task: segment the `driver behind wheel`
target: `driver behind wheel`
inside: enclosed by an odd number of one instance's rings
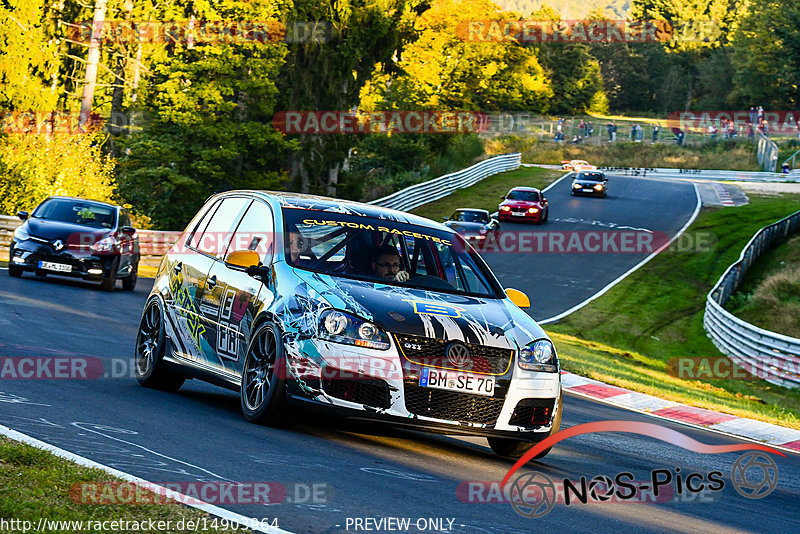
[[[408,281],[410,277],[409,273],[402,269],[401,257],[393,246],[389,245],[383,245],[376,248],[372,255],[371,267],[375,276],[386,280],[403,283]]]

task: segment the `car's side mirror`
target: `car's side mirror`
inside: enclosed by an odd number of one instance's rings
[[[501,200],[505,200],[506,198],[505,194],[504,196],[501,196],[500,198]]]
[[[134,235],[136,232],[135,228],[134,228],[130,226],[124,226],[119,230],[123,233],[127,235]]]
[[[250,250],[241,250],[239,251],[234,251],[227,255],[224,262],[229,265],[245,268],[247,268],[260,265],[260,256],[256,251]]]
[[[23,221],[27,220],[29,216],[29,213],[26,211],[18,211],[17,214],[18,218]]]
[[[507,288],[505,291],[507,295],[514,304],[521,308],[528,308],[531,306],[529,297],[521,291],[511,288]]]

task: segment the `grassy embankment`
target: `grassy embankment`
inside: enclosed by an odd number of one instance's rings
[[[687,232],[687,238],[702,235],[710,245],[707,250],[687,251],[668,250],[658,256],[601,297],[556,324],[546,326],[558,349],[564,368],[572,372],[659,397],[700,407],[800,429],[800,392],[778,387],[761,380],[738,380],[682,379],[670,375],[666,370],[670,359],[680,357],[721,356],[707,337],[702,325],[706,294],[728,266],[737,259],[743,247],[758,229],[796,211],[800,196],[785,195],[780,197],[751,195],[751,204],[733,208],[704,209]],[[494,207],[500,193],[515,185],[544,183],[554,178],[539,169],[524,169],[493,177],[457,194],[419,208],[416,212],[439,221],[455,207]]]
[[[164,530],[146,528],[135,531],[155,533],[177,533],[186,532],[190,521],[209,532],[226,533],[251,532],[247,530],[214,528],[214,517],[203,512],[176,503],[164,504],[106,504],[102,505],[77,503],[70,498],[70,487],[83,482],[119,481],[103,471],[80,466],[28,445],[0,437],[0,518],[28,521],[34,526],[28,532],[34,532],[41,517],[53,521],[91,521],[93,526],[95,521],[134,521],[140,524],[151,519],[156,523],[169,521],[172,527]],[[79,529],[73,528],[53,528],[42,530],[50,533],[72,533]],[[85,522],[82,531],[114,531],[108,522],[109,529],[87,528]],[[9,532],[23,532],[22,528],[10,527]],[[177,528],[183,519],[183,529]]]
[[[800,339],[800,236],[796,236],[764,253],[748,272],[739,290],[729,299],[726,308],[740,318],[762,328]]]

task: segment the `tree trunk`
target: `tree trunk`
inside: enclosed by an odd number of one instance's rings
[[[326,192],[328,196],[335,197],[337,192],[338,178],[340,168],[340,164],[338,162],[329,167],[328,172],[328,179],[326,185]]]
[[[92,35],[88,52],[80,115],[80,124],[83,125],[88,119],[91,112],[96,83],[98,66],[100,54],[101,35],[102,25],[105,19],[107,0],[96,0],[94,14]]]

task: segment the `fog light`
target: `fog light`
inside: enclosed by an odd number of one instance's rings
[[[22,257],[15,256],[12,260],[14,263],[21,264],[25,263],[25,261]]]
[[[102,269],[94,268],[88,269],[87,273],[94,275],[99,275],[103,273]]]

